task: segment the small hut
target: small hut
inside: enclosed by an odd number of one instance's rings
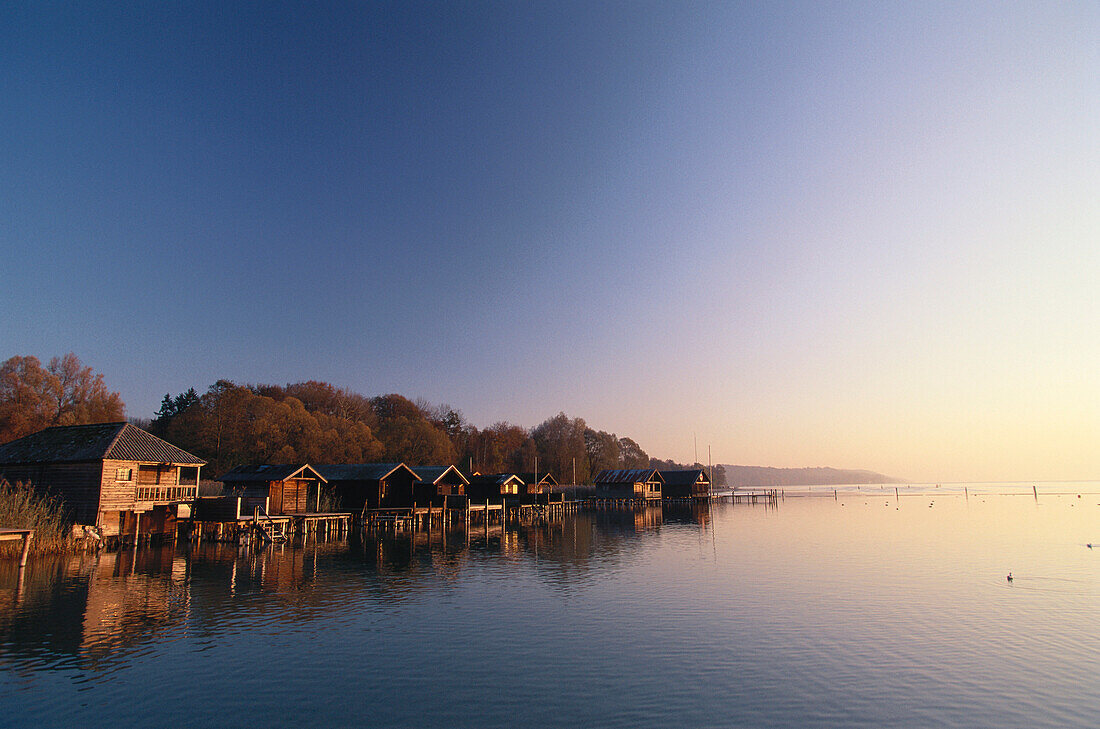
[[[522,479],[527,486],[526,491],[527,494],[538,494],[550,492],[555,487],[559,485],[556,479],[548,472],[540,474],[530,473],[519,473],[515,475]]]
[[[704,469],[689,469],[687,470],[663,470],[659,472],[664,481],[662,493],[664,499],[685,499],[689,498],[704,499],[709,498],[711,482]]]
[[[374,464],[330,464],[317,466],[317,471],[325,477],[333,489],[339,508],[359,513],[371,509],[410,508],[414,505],[414,485],[421,480],[419,475],[403,463],[378,463]]]
[[[515,474],[503,473],[499,474],[476,474],[472,476],[466,490],[472,502],[482,502],[488,500],[497,500],[504,496],[517,496],[525,492],[526,485],[524,481]]]
[[[469,481],[454,465],[446,466],[418,466],[413,468],[420,480],[414,486],[414,493],[417,503],[440,496],[465,494]]]
[[[263,499],[268,500],[264,510],[270,515],[283,515],[321,512],[322,497],[321,488],[327,481],[316,469],[308,464],[251,464],[236,467],[219,478],[225,486],[227,492],[236,493],[249,502],[258,502]]]
[[[606,469],[600,471],[594,479],[597,499],[637,500],[648,501],[662,499],[663,478],[656,469]]]

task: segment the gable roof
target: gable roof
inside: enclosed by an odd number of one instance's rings
[[[594,479],[594,483],[600,484],[607,483],[634,483],[654,481],[662,483],[665,482],[660,473],[655,469],[604,469],[599,472]]]
[[[471,482],[453,465],[447,466],[418,466],[413,469],[418,476],[420,480],[427,483],[436,484],[447,474],[452,471],[456,474],[463,483],[467,485]]]
[[[64,463],[93,461],[106,459],[184,465],[205,465],[205,461],[142,429],[125,422],[118,422],[71,426],[53,426],[0,446],[0,463]]]
[[[489,484],[502,486],[507,484],[513,480],[518,481],[520,485],[525,485],[525,482],[515,474],[507,473],[500,473],[498,474],[481,474],[473,476],[470,481],[471,484]]]
[[[700,481],[700,474],[703,478],[703,483],[711,483],[703,469],[690,469],[686,470],[660,470],[659,472],[667,485],[692,485]]]
[[[559,485],[553,475],[548,472],[542,473],[539,478],[536,479],[536,474],[532,472],[530,473],[517,473],[515,475],[522,479],[527,484],[547,484],[555,486]]]
[[[326,464],[316,466],[316,470],[328,481],[377,481],[388,477],[396,471],[403,469],[409,472],[415,480],[421,480],[416,472],[403,463],[347,464]]]
[[[307,464],[250,464],[235,467],[221,476],[218,480],[230,483],[283,481],[294,478],[315,478],[323,482],[328,482],[316,469]]]

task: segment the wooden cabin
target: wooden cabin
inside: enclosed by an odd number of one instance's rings
[[[606,469],[600,471],[594,479],[596,499],[640,500],[644,501],[661,500],[662,494],[663,477],[656,469]]]
[[[96,526],[104,537],[162,534],[175,535],[176,519],[190,517],[190,506],[197,497],[200,470],[205,461],[131,424],[115,423],[51,427],[0,446],[0,476],[12,483],[31,482],[35,488],[59,497],[77,524]]]
[[[496,501],[505,496],[517,496],[526,492],[526,483],[515,474],[502,473],[500,474],[476,474],[472,476],[466,490],[472,502]]]
[[[259,503],[266,498],[265,510],[270,515],[284,515],[322,512],[322,485],[328,482],[309,464],[253,464],[238,466],[220,477],[227,492],[239,495],[248,503]]]
[[[664,499],[677,498],[691,498],[704,499],[709,498],[711,482],[704,469],[689,469],[687,470],[663,470],[659,472],[664,481],[662,489],[662,495]]]
[[[419,477],[419,481],[414,485],[414,500],[418,503],[429,501],[436,497],[452,495],[465,495],[469,481],[454,465],[446,466],[418,466],[413,469]]]
[[[548,472],[540,474],[530,473],[520,473],[516,474],[526,485],[526,494],[538,494],[551,492],[554,487],[558,486],[556,479]]]
[[[418,474],[403,463],[382,463],[378,464],[331,464],[317,466],[318,472],[324,476],[332,488],[338,505],[341,510],[361,513],[369,509],[410,508],[414,505],[414,485],[421,480]]]

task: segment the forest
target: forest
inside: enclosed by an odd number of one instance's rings
[[[454,407],[393,394],[366,396],[325,382],[311,381],[288,384],[242,384],[220,379],[201,392],[193,388],[177,394],[167,393],[152,420],[130,419],[136,424],[209,462],[203,472],[213,479],[236,465],[250,463],[336,463],[403,462],[411,466],[454,463],[468,473],[528,472],[536,470],[553,474],[559,483],[588,483],[597,471],[607,468],[688,468],[692,466],[653,459],[632,439],[588,427],[584,419],[560,412],[532,428],[502,421],[479,429]],[[103,379],[71,353],[43,367],[36,357],[12,357],[0,365],[0,444],[49,426],[123,420],[125,408],[118,393],[108,391]],[[715,485],[724,485],[724,469],[714,468]]]

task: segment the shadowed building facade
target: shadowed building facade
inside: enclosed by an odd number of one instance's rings
[[[200,471],[205,461],[129,423],[113,423],[51,427],[0,446],[0,476],[11,482],[29,482],[38,490],[58,496],[74,523],[97,526],[104,537],[162,534],[175,535],[176,519],[190,517],[190,506],[196,498]]]

